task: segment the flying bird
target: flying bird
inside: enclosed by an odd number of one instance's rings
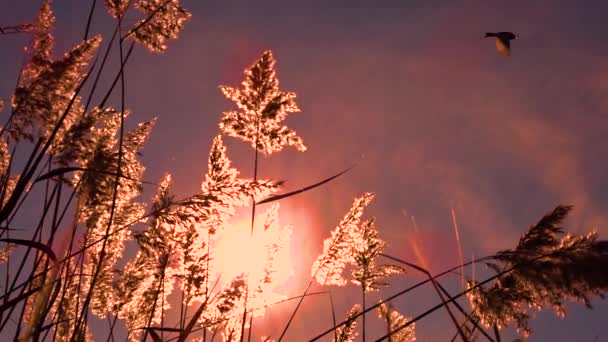
[[[507,57],[511,55],[510,41],[518,38],[518,35],[511,32],[486,32],[484,38],[492,37],[496,37],[496,48],[498,52],[502,55]]]

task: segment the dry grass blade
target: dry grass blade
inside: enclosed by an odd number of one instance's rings
[[[35,179],[34,183],[49,179],[54,177],[61,176],[67,173],[79,171],[86,172],[98,173],[113,176],[117,176],[117,173],[108,171],[98,170],[82,167],[60,167],[43,174]],[[123,175],[118,175],[120,178],[132,181],[140,182],[139,180]],[[158,186],[157,183],[145,181],[141,181],[144,184],[154,185]]]
[[[181,333],[182,331],[183,330],[178,328],[164,327],[146,327],[142,329],[144,329],[150,331],[151,334],[151,331],[160,331],[164,332]]]
[[[18,296],[5,302],[0,305],[0,314],[1,314],[6,310],[12,307],[13,307],[23,300],[25,300],[32,295],[36,293],[42,289],[41,287],[37,287],[21,294]]]
[[[354,165],[350,167],[335,175],[321,181],[312,185],[304,187],[300,189],[283,194],[271,196],[267,198],[256,203],[258,205],[273,202],[282,199],[290,197],[313,189],[329,182],[349,171],[357,165]]]
[[[334,328],[336,325],[336,318],[334,305],[333,298],[330,290],[329,294],[330,304],[332,312],[332,321]],[[334,330],[334,340],[337,340],[338,338],[337,334],[337,330]]]
[[[50,247],[42,243],[36,241],[19,239],[5,238],[0,239],[0,242],[3,242],[15,244],[22,245],[40,250],[44,253],[56,264],[58,260],[56,255]]]
[[[30,33],[34,27],[30,24],[21,24],[23,25],[10,26],[0,27],[0,34],[5,35],[9,34],[26,33]]]
[[[459,334],[464,341],[470,340],[456,319],[444,297],[440,289],[444,289],[431,274],[428,270],[422,267],[391,256],[386,254],[380,253],[380,255],[391,260],[398,262],[415,269],[425,274],[431,282],[444,306],[448,314],[456,327]]]
[[[153,330],[149,330],[149,333],[151,337],[154,342],[161,342],[162,340],[161,338],[156,331]]]

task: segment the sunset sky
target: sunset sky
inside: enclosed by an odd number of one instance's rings
[[[286,296],[300,295],[308,283],[312,263],[322,250],[322,242],[350,207],[354,198],[368,191],[377,194],[365,216],[376,217],[381,236],[389,243],[387,254],[417,262],[407,238],[414,234],[432,271],[436,273],[459,263],[451,212],[456,214],[465,260],[513,247],[525,230],[558,204],[574,204],[574,210],[566,225],[570,232],[599,231],[601,239],[608,239],[608,169],[608,38],[606,1],[435,1],[380,0],[376,1],[203,1],[183,0],[193,17],[177,40],[170,42],[167,52],[157,56],[137,46],[126,70],[127,106],[133,113],[126,126],[157,116],[159,120],[143,153],[145,180],[157,182],[165,171],[172,173],[177,197],[197,192],[206,169],[207,156],[222,113],[234,107],[219,91],[218,85],[240,86],[244,70],[268,48],[275,54],[281,90],[295,91],[301,112],[290,114],[285,123],[297,132],[309,149],[303,153],[290,148],[259,161],[259,178],[284,179],[286,192],[313,183],[355,164],[356,168],[325,186],[281,202],[280,222],[294,226],[291,241],[292,276],[281,286]],[[608,302],[594,298],[595,310],[588,310],[578,303],[569,306],[570,316],[561,320],[549,311],[539,313],[531,325],[534,332],[529,341],[608,341]],[[57,57],[81,40],[91,1],[55,0]],[[318,296],[305,301],[286,337],[289,342],[305,340],[331,327],[331,313],[327,296]],[[9,99],[23,59],[23,48],[29,41],[26,35],[0,35],[0,98]],[[448,341],[455,332],[444,311],[439,311],[416,324],[418,341]],[[32,21],[40,2],[0,0],[0,27]],[[407,295],[393,302],[402,315],[415,316],[438,303],[430,287]],[[294,304],[277,306],[255,325],[254,334],[278,337]],[[243,176],[253,176],[253,150],[248,144],[227,137],[228,154]],[[512,31],[520,35],[512,44],[512,57],[498,56],[492,39],[481,39],[486,31]],[[360,290],[351,285],[347,289],[332,288],[338,319],[343,319]],[[382,291],[383,298],[425,278],[411,270],[394,279],[391,287]],[[92,32],[111,33],[112,18],[104,14],[103,1],[99,1]],[[373,313],[368,320],[371,339],[383,335]],[[458,276],[443,278],[453,294],[461,290]],[[146,199],[155,192],[154,186],[144,189]],[[415,234],[411,217],[415,217],[418,229]],[[109,77],[101,83],[105,92]],[[313,291],[328,290],[316,285]],[[368,302],[378,301],[374,293]]]

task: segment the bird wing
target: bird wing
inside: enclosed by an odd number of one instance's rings
[[[501,55],[509,57],[511,53],[510,45],[510,41],[502,39],[497,37],[496,40],[496,46],[497,50]]]

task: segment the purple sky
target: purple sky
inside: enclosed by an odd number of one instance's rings
[[[322,248],[321,242],[350,207],[353,198],[369,190],[378,196],[367,213],[377,218],[381,234],[390,244],[387,253],[414,260],[405,236],[412,231],[411,222],[403,217],[403,211],[416,217],[420,239],[432,270],[439,271],[458,263],[450,212],[453,207],[457,215],[465,257],[486,255],[515,245],[528,226],[558,204],[572,204],[576,207],[566,225],[573,233],[597,229],[604,240],[608,236],[606,152],[608,148],[608,34],[605,23],[606,1],[515,1],[511,2],[473,1],[310,1],[299,3],[284,1],[183,1],[184,5],[193,13],[193,19],[164,55],[153,55],[138,46],[127,69],[127,107],[133,111],[129,125],[158,115],[157,125],[143,155],[147,180],[157,181],[164,171],[173,174],[178,195],[196,192],[206,168],[206,159],[222,111],[234,108],[218,91],[219,84],[237,86],[242,78],[242,70],[256,60],[264,49],[271,49],[278,60],[278,76],[283,90],[296,91],[302,112],[290,115],[286,123],[297,131],[309,149],[303,154],[290,149],[260,161],[260,176],[287,180],[289,190],[323,179],[357,162],[357,168],[329,185],[283,202],[281,222],[295,224],[293,248],[301,257],[288,295],[297,295],[305,288],[311,263]],[[596,299],[596,310],[588,311],[579,304],[570,305],[570,317],[560,320],[551,313],[541,313],[532,323],[532,341],[588,341],[608,339],[604,326],[608,304]],[[81,39],[90,1],[56,0],[57,30],[57,56]],[[22,35],[0,36],[0,98],[9,98],[28,37]],[[325,299],[306,301],[287,340],[302,340],[331,326],[329,308]],[[455,332],[442,310],[418,323],[418,340],[444,341]],[[0,26],[28,22],[35,14],[40,1],[21,2],[1,0]],[[403,314],[415,315],[438,302],[429,290],[409,294],[394,303]],[[497,55],[492,40],[482,40],[483,32],[506,30],[521,34],[509,59]],[[244,176],[252,176],[252,149],[246,144],[226,138],[229,155]],[[272,311],[261,330],[277,335],[291,307],[287,305]],[[357,290],[334,289],[339,317],[343,317]],[[390,295],[423,278],[410,272],[382,293]],[[103,1],[98,1],[98,13],[92,31],[107,33],[112,18],[101,12]],[[453,276],[446,284],[456,293],[459,280]],[[146,188],[146,197],[155,190]]]

